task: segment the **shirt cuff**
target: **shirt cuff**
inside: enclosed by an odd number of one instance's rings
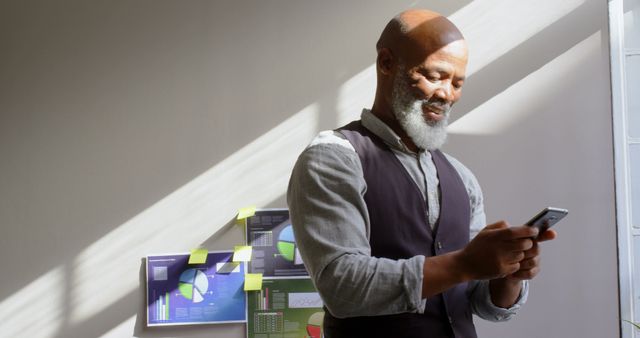
[[[403,282],[405,290],[405,294],[407,295],[407,303],[409,306],[408,312],[421,314],[425,312],[426,300],[422,298],[422,288],[424,275],[423,271],[424,267],[425,256],[418,255],[409,259],[405,267],[406,271],[404,271],[405,278],[403,278]]]
[[[483,318],[492,321],[505,321],[509,320],[516,315],[518,311],[526,301],[528,297],[529,285],[528,281],[524,280],[522,283],[522,287],[516,303],[509,308],[498,307],[492,303],[489,285],[489,281],[482,281],[478,291],[481,292],[483,303],[480,307],[482,313],[477,314]]]

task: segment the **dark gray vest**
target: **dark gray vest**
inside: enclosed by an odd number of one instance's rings
[[[469,198],[464,185],[456,170],[439,150],[431,152],[438,174],[440,189],[440,217],[433,231],[427,222],[427,205],[422,193],[402,164],[380,138],[363,127],[359,120],[338,129],[354,147],[361,161],[367,188],[364,198],[367,205],[371,228],[369,239],[373,256],[394,259],[407,259],[417,255],[429,257],[460,249],[469,242],[470,208]],[[338,319],[327,312],[325,316],[325,334],[326,338],[359,337],[420,338],[445,337],[474,338],[476,335],[464,282],[439,295],[428,298],[424,314],[407,313],[392,315]]]

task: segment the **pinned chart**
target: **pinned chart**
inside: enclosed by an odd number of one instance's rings
[[[323,338],[322,328],[324,316],[323,303],[309,278],[298,248],[287,209],[259,209],[248,207],[240,210],[238,214],[239,224],[245,227],[246,243],[234,246],[233,250],[210,252],[206,249],[198,248],[183,254],[150,255],[146,257],[147,326],[159,326],[230,323],[247,323],[247,337],[259,338],[272,337],[290,337]]]
[[[206,263],[194,266],[189,264],[191,253],[181,254],[153,255],[147,257],[146,262],[147,286],[147,326],[158,326],[196,324],[246,322],[246,294],[243,289],[245,268],[244,263],[232,262],[233,251],[221,251],[219,252],[208,252],[206,256]]]
[[[249,265],[249,272],[254,273],[261,273],[266,277],[285,277],[308,276],[295,240],[293,229],[289,217],[289,213],[287,209],[263,209],[255,211],[254,215],[245,219],[246,226],[247,244],[252,247],[253,253]]]
[[[322,302],[310,279],[306,278],[274,279],[264,279],[262,283],[262,290],[248,293],[248,310],[247,337],[254,338],[272,336],[321,338],[323,334],[322,327],[324,315]]]

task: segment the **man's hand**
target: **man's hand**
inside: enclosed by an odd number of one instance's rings
[[[514,303],[519,294],[523,279],[533,278],[539,271],[539,250],[536,242],[554,239],[556,235],[552,230],[548,230],[535,239],[539,229],[527,226],[510,227],[507,223],[501,221],[487,226],[463,249],[437,256],[425,258],[422,296],[426,298],[444,291],[457,284],[471,280],[491,280],[491,289],[492,299],[497,306],[508,307]]]
[[[460,257],[465,274],[468,279],[494,279],[516,274],[525,275],[529,273],[536,273],[538,250],[534,245],[534,239],[538,234],[538,229],[526,226],[510,227],[506,222],[502,221],[486,226],[461,252]]]
[[[557,233],[553,230],[547,230],[539,235],[533,242],[533,246],[524,252],[524,257],[520,262],[520,268],[515,272],[503,278],[494,279],[490,281],[491,298],[494,305],[505,308],[511,307],[517,300],[520,294],[523,280],[529,280],[534,278],[540,271],[540,251],[538,243],[541,242],[556,239]]]
[[[533,242],[532,248],[526,251],[524,258],[520,263],[520,269],[505,278],[520,280],[529,280],[534,278],[540,271],[540,251],[538,243],[541,242],[555,239],[557,237],[557,233],[553,230],[549,229],[538,236]]]

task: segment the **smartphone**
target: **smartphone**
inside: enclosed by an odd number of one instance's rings
[[[568,210],[564,209],[551,207],[547,207],[539,213],[526,223],[527,226],[531,226],[539,228],[539,233],[543,232],[558,222],[568,214]]]

